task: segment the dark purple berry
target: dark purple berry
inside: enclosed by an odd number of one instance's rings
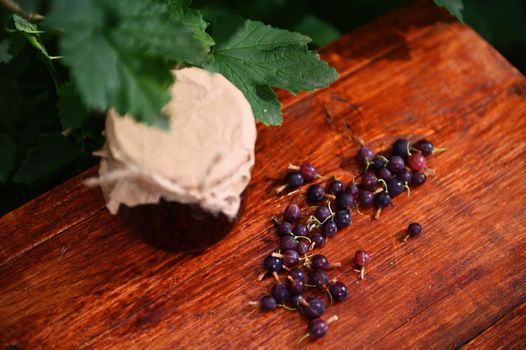
[[[367,164],[373,160],[374,156],[374,152],[370,149],[366,147],[361,147],[356,156],[356,159],[359,165],[364,166],[368,165]]]
[[[330,237],[334,236],[337,232],[338,230],[337,226],[335,222],[331,220],[324,223],[322,227],[322,231],[325,236],[326,237]]]
[[[293,223],[297,222],[301,217],[301,211],[300,207],[296,204],[292,203],[294,204],[289,204],[286,208],[284,212],[284,220],[288,222]]]
[[[374,205],[378,208],[384,208],[391,204],[391,197],[385,190],[374,195]]]
[[[397,175],[397,178],[405,184],[410,184],[412,180],[412,172],[406,169],[405,169]]]
[[[290,235],[286,235],[282,237],[281,237],[279,246],[281,251],[292,250],[297,250],[298,245],[298,241],[292,236]]]
[[[302,294],[305,288],[304,283],[303,281],[299,279],[295,279],[289,276],[286,281],[288,289],[289,290],[291,294]]]
[[[282,268],[283,264],[280,258],[274,257],[270,255],[264,259],[263,266],[268,272],[279,272]]]
[[[300,301],[302,300],[302,296],[299,294],[292,294],[290,300],[290,304],[293,308],[297,308],[300,307],[301,302]]]
[[[392,172],[391,173],[397,174],[404,170],[405,168],[405,164],[404,159],[400,156],[395,155],[390,158],[390,160],[388,165],[388,169]]]
[[[314,319],[320,317],[325,311],[325,304],[321,298],[317,297],[311,297],[307,299],[307,301],[308,305],[301,305],[302,310],[304,317],[308,318],[309,319]]]
[[[283,252],[283,254],[282,261],[284,265],[290,268],[294,267],[299,264],[300,257],[297,251],[295,250],[287,250]]]
[[[344,191],[345,187],[342,181],[338,180],[332,180],[329,184],[327,188],[327,192],[335,195],[340,193]]]
[[[299,236],[306,236],[308,233],[309,232],[306,226],[302,224],[297,224],[294,229],[293,231],[294,235]]]
[[[328,260],[325,256],[320,254],[315,254],[311,259],[311,267],[312,269],[321,270],[325,270],[329,269],[330,266]]]
[[[404,192],[404,185],[401,180],[400,180],[396,178],[392,178],[394,179],[389,179],[386,181],[388,192],[391,197],[395,197],[399,195],[403,192]]]
[[[425,174],[420,172],[417,172],[413,174],[410,186],[417,187],[425,183],[427,178]]]
[[[330,209],[326,206],[320,206],[316,208],[314,215],[320,222],[324,222],[332,215]]]
[[[319,202],[324,198],[325,194],[325,192],[322,186],[318,184],[314,184],[310,186],[309,186],[306,193],[308,203],[315,203]]]
[[[393,176],[390,170],[386,168],[382,168],[378,170],[377,173],[376,172],[378,178],[385,180],[391,179]]]
[[[428,156],[429,156],[433,153],[434,149],[434,145],[429,141],[424,139],[419,141],[415,144],[415,148],[419,150],[420,150],[421,154],[427,157]]]
[[[296,279],[300,280],[304,282],[305,280],[305,275],[303,270],[299,268],[295,268],[290,271],[289,270],[288,276],[290,276],[294,279]]]
[[[381,169],[386,167],[388,162],[387,158],[386,158],[382,156],[376,156],[373,160],[371,164],[371,167],[372,169],[377,171]]]
[[[340,302],[344,300],[348,295],[348,290],[345,284],[341,282],[337,281],[338,282],[331,282],[329,286],[329,292],[334,300],[338,302]]]
[[[278,226],[278,234],[282,236],[285,235],[290,235],[292,232],[292,224],[286,221],[281,223]]]
[[[349,211],[347,210],[340,210],[335,214],[334,221],[338,229],[339,230],[340,230],[350,225],[352,220],[351,219],[351,215]]]
[[[411,236],[418,236],[420,235],[422,231],[422,227],[420,224],[416,223],[410,223],[408,227],[408,234]]]
[[[369,208],[373,206],[373,196],[372,192],[365,190],[361,190],[360,192],[358,201],[359,207],[364,208]]]
[[[301,175],[302,175],[306,183],[307,182],[311,182],[315,180],[317,175],[317,171],[315,167],[310,163],[306,163],[301,166],[299,171]]]
[[[354,196],[348,193],[344,192],[339,194],[338,194],[336,198],[336,205],[338,209],[347,209],[347,210],[353,207],[354,207]]]
[[[328,284],[329,280],[327,273],[323,270],[311,270],[309,273],[309,283],[317,287],[318,288],[322,288]]]
[[[260,303],[261,309],[264,311],[271,311],[276,309],[278,305],[278,303],[274,297],[269,295],[261,298]]]
[[[354,260],[355,264],[361,267],[366,265],[370,263],[372,259],[371,257],[366,251],[362,250],[358,250],[355,254],[355,256]]]
[[[296,248],[296,252],[297,250],[298,254],[303,255],[307,253],[310,249],[310,248],[309,244],[304,241],[300,241],[297,246]]]
[[[292,172],[287,174],[285,178],[285,182],[290,189],[293,189],[301,187],[304,183],[304,177],[298,172]]]
[[[360,185],[361,188],[366,190],[373,191],[376,189],[377,185],[377,178],[375,174],[371,172],[369,172],[362,176],[362,177]]]
[[[352,197],[357,197],[359,193],[359,189],[357,185],[353,182],[351,182],[347,187],[345,191],[345,192],[350,194],[354,196]]]
[[[408,140],[406,139],[398,139],[393,143],[392,150],[392,154],[398,156],[399,156],[405,159],[409,157],[410,156],[410,152],[409,147],[410,149],[410,144]]]
[[[323,320],[319,318],[315,318],[317,319],[312,320],[308,328],[308,335],[313,339],[319,339],[325,336],[328,330],[328,324]]]
[[[287,302],[290,298],[290,294],[289,290],[285,284],[281,283],[276,283],[278,284],[274,284],[271,290],[271,294],[277,302],[279,304],[283,304]]]
[[[412,155],[411,155],[408,161],[408,164],[409,168],[415,172],[419,172],[425,169],[427,162],[425,156],[420,153],[416,153]]]
[[[325,240],[324,236],[320,233],[316,233],[311,236],[311,239],[314,244],[314,247],[321,247],[325,244]]]

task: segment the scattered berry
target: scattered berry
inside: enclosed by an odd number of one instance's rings
[[[354,199],[353,195],[345,192],[341,192],[343,193],[339,193],[336,197],[336,205],[338,209],[345,209],[347,210],[353,207],[354,207]]]
[[[276,309],[278,305],[278,303],[274,297],[270,296],[265,296],[261,298],[260,302],[260,306],[263,311],[271,311]]]
[[[310,338],[315,340],[324,337],[328,330],[328,325],[335,321],[339,318],[335,315],[325,321],[320,318],[313,319],[309,324],[307,333],[303,337],[298,340],[298,344],[307,338],[311,337]]]
[[[390,159],[388,166],[388,168],[391,172],[392,173],[397,174],[404,170],[405,168],[405,164],[404,160],[401,156],[395,155],[393,155]]]
[[[311,238],[312,242],[311,249],[315,247],[322,247],[325,243],[325,237],[320,233],[314,233]]]
[[[291,172],[286,175],[285,180],[286,185],[291,189],[295,189],[301,187],[304,183],[304,177],[298,172]]]
[[[317,169],[310,163],[305,163],[300,167],[299,171],[301,175],[302,175],[306,183],[307,182],[311,182],[315,180],[317,176]]]
[[[358,250],[355,254],[355,256],[354,261],[356,265],[360,266],[361,270],[360,271],[360,277],[363,281],[365,278],[365,266],[369,264],[370,263],[372,259],[371,257],[366,251],[362,250]]]
[[[300,220],[301,216],[301,211],[300,207],[296,204],[292,203],[294,204],[289,204],[286,208],[284,212],[284,220],[287,222],[294,223]]]
[[[397,173],[397,178],[402,181],[402,183],[406,184],[410,184],[412,180],[412,174],[410,170],[404,169],[403,171],[398,174]]]
[[[297,266],[300,260],[300,257],[297,251],[293,250],[285,250],[282,255],[278,253],[274,253],[270,256],[281,258],[282,262],[283,265],[289,268],[291,268]]]
[[[307,195],[307,201],[310,203],[317,203],[321,201],[324,197],[325,196],[325,192],[322,186],[318,184],[313,184],[308,187],[306,195]]]
[[[314,319],[320,317],[325,311],[325,304],[321,298],[317,297],[309,297],[305,303],[301,303],[301,309],[304,317],[308,318],[309,319]]]
[[[306,236],[309,232],[306,226],[302,224],[297,224],[294,229],[293,231],[294,235],[299,236]]]
[[[359,193],[359,189],[357,185],[353,182],[351,182],[346,188],[345,192],[350,194],[354,196],[352,197],[357,197]]]
[[[408,225],[407,234],[404,238],[403,240],[406,241],[411,237],[419,237],[422,231],[422,227],[420,224],[416,223],[412,223]]]
[[[341,282],[337,281],[329,283],[329,292],[333,300],[340,302],[344,300],[348,295],[348,290],[345,284]]]
[[[330,264],[326,256],[319,254],[315,254],[311,259],[310,263],[310,267],[315,270],[327,270],[336,267],[341,267],[341,263],[336,263]]]
[[[309,273],[309,283],[314,286],[318,288],[324,288],[327,284],[329,281],[327,274],[324,270],[311,270]]]
[[[279,246],[281,251],[292,250],[297,250],[298,245],[299,243],[296,239],[296,238],[290,235],[286,235],[281,237]]]
[[[335,236],[338,230],[337,226],[335,222],[331,220],[324,223],[322,227],[322,231],[325,237],[330,237]]]
[[[380,168],[377,172],[377,177],[386,181],[389,179],[391,179],[393,176],[390,170],[386,168]]]
[[[300,241],[297,246],[296,248],[296,252],[297,250],[298,254],[303,255],[307,253],[310,249],[309,243],[308,245],[305,241]]]
[[[386,182],[388,192],[391,197],[395,197],[399,195],[403,192],[404,192],[404,185],[401,180],[400,180],[396,178],[391,178],[393,179],[388,179]]]
[[[290,235],[292,232],[292,224],[289,222],[285,221],[279,224],[278,225],[278,234],[281,236],[286,235]]]
[[[358,201],[359,207],[364,208],[369,208],[373,206],[373,196],[372,192],[365,190],[361,190],[360,193]]]
[[[388,163],[388,159],[385,157],[381,155],[377,155],[373,160],[371,164],[371,167],[372,169],[377,171],[381,169],[386,167]]]
[[[350,225],[352,220],[350,212],[347,210],[340,210],[335,214],[334,221],[338,229],[339,230],[340,230]]]
[[[281,283],[276,283],[278,284],[274,284],[271,290],[271,294],[273,298],[277,301],[278,304],[283,304],[287,302],[290,298],[290,293],[291,293],[285,284]]]
[[[288,291],[293,294],[299,294],[303,293],[305,287],[303,281],[299,279],[295,279],[289,275],[286,282],[287,282]]]
[[[413,173],[410,185],[413,187],[417,187],[425,183],[427,178],[425,174],[421,172],[415,172],[417,173]]]
[[[425,169],[427,162],[425,156],[420,153],[416,153],[412,155],[411,155],[408,161],[408,164],[409,168],[415,172],[419,172]]]
[[[288,276],[292,277],[291,278],[300,280],[304,282],[305,282],[305,275],[303,270],[299,268],[295,268],[290,271],[289,270]]]
[[[405,159],[409,157],[411,155],[410,150],[410,144],[408,140],[402,138],[397,140],[393,143],[392,150],[392,154],[398,156],[399,156]]]
[[[338,180],[332,180],[329,184],[327,188],[327,191],[328,193],[336,195],[343,192],[345,188],[345,187],[342,181]]]
[[[362,176],[362,177],[360,185],[361,188],[366,190],[373,191],[376,189],[377,185],[377,178],[375,174],[371,172],[369,172]]]
[[[314,215],[316,218],[318,220],[323,223],[324,222],[330,217],[332,216],[332,213],[330,209],[326,206],[320,206],[316,208]]]
[[[388,192],[384,191],[382,191],[374,195],[374,204],[377,208],[377,210],[374,216],[375,219],[378,219],[381,213],[382,209],[386,207],[391,204],[392,200],[391,197]]]
[[[418,141],[415,146],[416,149],[420,151],[422,155],[427,156],[425,157],[432,155],[433,153],[446,151],[446,148],[435,148],[433,144],[429,141],[424,139],[419,141]]]
[[[356,156],[356,159],[359,165],[363,166],[367,166],[373,159],[375,155],[374,154],[374,153],[370,148],[366,147],[361,147]]]

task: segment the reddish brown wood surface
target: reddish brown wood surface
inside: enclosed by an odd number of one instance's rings
[[[280,92],[286,118],[282,128],[259,127],[256,158],[246,211],[238,227],[221,243],[201,255],[174,254],[156,250],[134,239],[105,209],[100,191],[85,189],[79,182],[94,173],[92,169],[0,219],[0,347],[16,343],[20,348],[181,349],[296,348],[295,342],[305,331],[306,323],[296,314],[280,310],[266,315],[246,304],[264,294],[272,281],[255,282],[263,257],[277,245],[275,235],[269,228],[269,217],[280,213],[290,198],[278,198],[271,192],[289,162],[313,161],[324,174],[335,174],[349,181],[357,170],[352,158],[357,149],[348,134],[359,135],[375,148],[393,141],[397,136],[427,137],[450,151],[433,156],[430,163],[439,173],[409,197],[399,196],[378,222],[355,213],[352,226],[332,239],[322,251],[333,261],[341,261],[345,266],[332,274],[351,286],[349,300],[329,308],[328,313],[340,316],[325,339],[302,345],[308,348],[346,349],[359,348],[467,348],[525,347],[526,258],[525,209],[526,187],[523,180],[526,148],[526,79],[471,29],[453,21],[429,3],[421,2],[376,20],[323,49],[321,54],[341,72],[341,78],[328,89],[294,97]],[[365,281],[358,281],[350,263],[356,249],[367,248],[374,258]],[[426,228],[421,238],[400,244],[400,232],[412,221],[419,221]]]

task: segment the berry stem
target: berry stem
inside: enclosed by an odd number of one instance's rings
[[[375,213],[373,218],[376,220],[378,220],[381,214],[382,210],[382,208],[378,208]]]
[[[275,270],[272,274],[277,283],[280,283],[280,281],[278,273],[277,273]]]
[[[338,320],[339,320],[339,317],[336,315],[334,315],[330,317],[326,322],[328,324],[329,324]]]
[[[381,183],[384,188],[384,189],[387,193],[388,189],[387,184],[385,180],[381,179],[378,179],[377,182]]]
[[[288,305],[283,304],[279,304],[278,306],[283,308],[289,311],[295,311],[296,309],[297,308],[293,308],[286,306]]]
[[[360,270],[360,278],[361,280],[365,280],[365,266],[362,266]]]
[[[296,171],[300,170],[300,166],[299,166],[289,163],[288,166],[288,170],[292,170]]]
[[[248,304],[252,306],[256,306],[260,304],[260,302],[258,301],[249,301]]]
[[[294,234],[294,238],[297,239],[304,239],[308,241],[310,243],[312,243],[311,239],[309,237],[305,236],[300,236],[302,235],[296,236]]]
[[[443,152],[447,151],[447,148],[434,148],[433,150],[433,154],[436,153]]]
[[[301,337],[297,342],[297,344],[299,344],[305,340],[306,339],[310,337],[310,333],[307,333]]]
[[[410,234],[406,234],[403,239],[403,242],[405,242],[410,238]]]

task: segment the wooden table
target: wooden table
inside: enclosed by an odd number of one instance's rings
[[[400,195],[376,222],[367,215],[354,214],[352,226],[332,239],[322,251],[334,261],[343,261],[344,267],[331,273],[349,285],[350,295],[346,302],[329,307],[328,315],[337,314],[341,319],[331,325],[328,336],[319,342],[302,344],[305,348],[341,349],[364,348],[390,349],[411,348],[526,348],[526,189],[524,175],[526,140],[526,79],[472,29],[456,22],[427,2],[420,2],[382,17],[321,50],[321,55],[340,71],[340,79],[327,89],[294,97],[280,92],[286,118],[282,127],[258,127],[257,158],[245,214],[236,229],[217,246],[200,255],[175,254],[156,250],[132,238],[117,218],[108,214],[99,190],[85,188],[80,181],[96,173],[94,168],[0,218],[0,347],[16,343],[19,348],[180,349],[296,348],[295,341],[305,332],[306,324],[299,315],[282,310],[265,314],[246,304],[266,293],[272,281],[255,282],[264,256],[276,246],[276,236],[268,228],[271,215],[280,213],[291,198],[279,198],[272,194],[275,179],[282,177],[288,162],[312,161],[323,172],[350,180],[357,168],[352,159],[357,149],[349,134],[359,135],[373,148],[389,143],[399,136],[426,137],[450,151],[432,156],[431,165],[438,173],[408,198]],[[370,251],[374,257],[365,281],[358,281],[350,260],[359,247]],[[421,238],[400,243],[400,232],[413,220],[425,226]]]

